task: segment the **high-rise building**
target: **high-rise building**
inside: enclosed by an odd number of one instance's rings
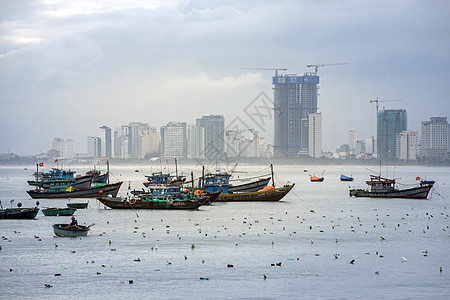
[[[191,159],[195,158],[196,145],[195,141],[196,141],[195,137],[196,133],[196,125],[194,124],[188,124],[187,127],[187,158]]]
[[[308,141],[309,147],[308,152],[309,156],[314,158],[318,158],[322,156],[322,117],[321,113],[309,113],[308,116],[308,131],[309,129],[308,135],[309,143]]]
[[[377,154],[379,158],[396,158],[396,140],[397,134],[407,129],[407,114],[406,110],[402,109],[398,109],[396,110],[383,110],[378,112],[378,116],[377,145]]]
[[[100,127],[101,134],[100,136],[101,142],[102,140],[101,147],[101,156],[104,157],[111,158],[112,156],[112,145],[111,132],[111,128],[104,125]]]
[[[125,159],[130,158],[130,154],[129,147],[130,146],[129,139],[129,126],[125,125],[122,125],[122,126],[115,129],[114,134],[114,157],[117,158],[121,158]]]
[[[169,158],[187,158],[187,124],[183,122],[170,122],[165,126],[160,127],[161,143],[161,157],[166,159]]]
[[[65,139],[58,138],[54,138],[52,145],[53,151],[52,152],[55,157],[68,158],[72,158],[75,156],[73,148],[73,140],[69,139],[63,140]]]
[[[351,152],[355,152],[357,141],[359,140],[359,136],[357,131],[352,130],[348,132],[348,143],[350,151]]]
[[[319,77],[314,73],[307,73],[303,76],[291,75],[277,75],[273,77],[274,101],[274,144],[276,157],[296,157],[300,154],[309,154],[309,140],[308,115],[317,113],[318,107],[318,91]]]
[[[416,160],[417,156],[418,134],[416,131],[403,131],[397,135],[396,150],[396,158],[403,160]]]
[[[239,129],[225,131],[225,150],[227,157],[260,157],[263,150],[265,150],[265,140],[261,146],[259,132],[255,129],[250,129],[243,131]]]
[[[224,117],[220,115],[211,115],[209,116],[202,116],[202,118],[196,120],[196,158],[201,159],[214,159],[222,157],[224,154]]]
[[[448,132],[449,128],[447,120],[447,117],[431,117],[429,121],[425,121],[421,122],[421,146],[420,157],[427,159],[444,159],[448,157],[449,150],[448,137]]]
[[[88,150],[88,156],[91,157],[101,157],[102,155],[102,141],[100,137],[98,137],[88,136],[87,140]]]
[[[139,158],[144,158],[147,156],[145,155],[150,155],[159,156],[160,149],[160,138],[159,134],[156,129],[157,128],[151,127],[149,126],[148,128],[141,130],[139,136],[140,142],[139,144],[140,148],[138,152],[139,154]]]

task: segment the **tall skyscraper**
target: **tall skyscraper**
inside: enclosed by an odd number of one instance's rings
[[[276,157],[297,157],[298,154],[309,154],[309,140],[308,115],[317,113],[319,76],[314,73],[307,73],[303,76],[291,75],[277,75],[273,77],[274,101],[274,126],[274,144]]]
[[[398,109],[396,110],[383,110],[378,113],[378,119],[377,142],[377,154],[379,158],[396,158],[396,138],[399,133],[407,129],[407,114],[406,110],[402,109]]]
[[[100,137],[98,137],[88,136],[88,142],[87,140],[88,150],[88,156],[91,157],[101,157],[102,155],[102,141]]]
[[[309,133],[308,131],[309,145],[309,153],[308,151],[309,156],[314,158],[318,158],[322,156],[322,117],[321,113],[310,113],[308,116],[308,125]]]
[[[112,145],[111,132],[111,128],[104,125],[100,127],[101,133],[100,137],[102,141],[101,150],[101,156],[104,157],[111,158],[112,156]]]
[[[222,157],[224,154],[224,117],[220,115],[211,115],[209,116],[204,116],[200,119],[196,119],[196,158],[201,159],[214,159]]]
[[[160,127],[161,143],[161,149],[160,153],[162,158],[187,158],[187,124],[183,122],[170,122],[165,126]]]
[[[448,157],[449,150],[448,147],[448,127],[447,117],[431,117],[429,121],[425,121],[421,122],[421,146],[420,157],[428,159],[443,159]]]

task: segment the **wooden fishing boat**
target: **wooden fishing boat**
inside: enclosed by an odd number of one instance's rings
[[[221,194],[218,198],[216,202],[223,202],[246,201],[279,201],[289,193],[296,184],[291,185],[286,185],[282,187],[278,188],[271,187],[267,186],[265,190],[261,190],[256,192],[244,193]]]
[[[390,179],[379,176],[371,175],[370,180],[366,182],[368,189],[351,189],[349,192],[350,196],[359,197],[389,198],[404,198],[423,199],[427,199],[428,195],[430,191],[433,186],[433,184],[420,185],[412,188],[403,189],[399,189],[395,187],[396,182],[395,179]]]
[[[66,204],[68,208],[77,209],[86,209],[88,207],[88,203],[90,202],[77,202],[75,203],[68,203]]]
[[[353,181],[354,179],[355,178],[351,177],[341,174],[340,177],[340,181]]]
[[[39,208],[36,207],[32,208],[23,208],[19,207],[17,208],[13,208],[1,209],[0,212],[0,219],[35,219],[36,215],[38,214]]]
[[[45,216],[71,216],[75,213],[76,209],[72,208],[46,208],[41,210]]]
[[[153,198],[148,196],[141,196],[134,196],[130,198],[114,197],[99,197],[98,200],[106,206],[115,209],[196,209],[210,201],[210,198],[207,196],[203,196],[192,198],[173,198],[169,197],[163,198],[157,197]]]
[[[30,190],[26,192],[34,199],[47,198],[45,199],[66,198],[97,198],[100,193],[108,195],[110,194],[115,197],[117,195],[120,188],[123,182],[118,182],[111,184],[101,184],[87,188],[83,189],[69,188],[67,190],[59,191],[55,191],[39,189]]]
[[[257,180],[242,184],[230,184],[228,187],[228,191],[229,193],[250,192],[255,192],[267,186],[269,181],[270,181],[271,177],[266,177],[268,178],[262,178]]]
[[[89,228],[95,224],[92,224],[88,226],[78,225],[75,227],[69,227],[68,228],[69,224],[54,224],[52,226],[54,230],[55,235],[62,237],[72,237],[87,236],[88,232],[91,229]]]

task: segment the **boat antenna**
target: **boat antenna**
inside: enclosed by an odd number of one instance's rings
[[[274,176],[273,170],[273,166],[274,165],[270,164],[271,171],[272,181],[272,186],[275,187]]]

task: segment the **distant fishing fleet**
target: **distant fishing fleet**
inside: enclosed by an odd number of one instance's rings
[[[232,177],[237,163],[231,171],[221,172],[216,166],[216,172],[206,172],[203,166],[200,177],[195,179],[192,171],[189,180],[184,176],[178,174],[177,160],[175,160],[176,171],[174,175],[169,172],[158,171],[145,176],[146,180],[140,190],[132,190],[129,184],[126,196],[117,196],[124,181],[110,182],[109,162],[106,163],[107,169],[106,173],[93,169],[82,175],[75,176],[76,171],[53,168],[49,172],[39,171],[44,163],[37,164],[33,179],[27,183],[35,188],[26,192],[34,199],[69,199],[68,207],[62,208],[53,207],[42,209],[44,216],[72,216],[77,209],[86,209],[89,202],[70,202],[71,199],[86,198],[95,198],[106,207],[113,209],[164,209],[177,210],[181,209],[190,210],[220,202],[239,202],[280,201],[295,187],[295,183],[289,183],[276,187],[273,166],[270,164],[270,173],[252,177],[236,179]],[[417,177],[418,185],[403,189],[398,188],[396,180],[375,175],[370,175],[370,179],[366,181],[367,189],[361,189],[350,188],[349,197],[427,199],[435,182]],[[11,208],[4,209],[1,202],[0,219],[34,219],[39,211],[39,201],[36,202],[36,206],[31,208],[21,208],[22,204],[18,202],[17,208],[13,208],[11,199]],[[310,182],[324,183],[324,178],[325,169],[320,176],[310,176]],[[355,178],[341,173],[339,180],[345,182],[353,182]],[[58,224],[54,231],[62,231],[62,227]]]

